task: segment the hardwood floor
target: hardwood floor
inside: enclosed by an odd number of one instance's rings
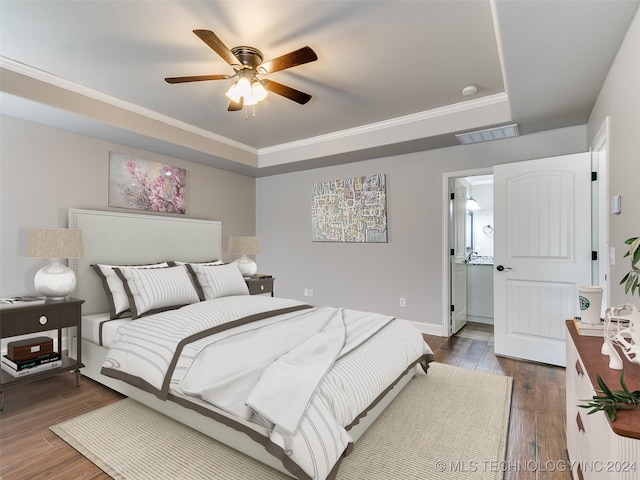
[[[503,465],[487,466],[488,471],[499,469],[505,473],[505,480],[571,479],[567,464],[565,432],[565,376],[563,368],[494,357],[492,328],[479,324],[468,324],[458,335],[448,338],[424,335],[435,354],[436,361],[449,364],[513,377],[514,383],[506,461]],[[121,395],[86,378],[82,378],[80,387],[75,388],[73,375],[69,373],[5,390],[4,409],[0,414],[0,480],[29,480],[52,479],[61,480],[106,479],[110,478],[49,430],[49,426],[101,407],[120,399]],[[376,480],[397,480],[393,479],[371,479]]]
[[[557,367],[495,356],[493,352],[493,326],[470,322],[455,336],[448,338],[424,335],[425,339],[434,352],[436,361],[465,368],[484,371],[513,377],[513,389],[506,459],[505,464],[498,466],[504,473],[504,480],[563,480],[571,478],[566,446],[565,421],[565,368]]]

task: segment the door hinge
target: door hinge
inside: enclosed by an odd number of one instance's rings
[[[455,311],[455,307],[454,305],[450,305],[450,311],[453,312]]]
[[[450,254],[451,256],[455,255],[455,251],[452,247],[452,249],[450,249]]]
[[[451,200],[455,200],[455,193],[453,192],[451,193],[450,194],[450,198]]]
[[[596,171],[592,172],[591,173],[591,181],[597,181],[598,179],[598,172],[594,172]]]
[[[596,251],[592,251],[591,254],[591,260],[593,261],[597,261],[598,259],[598,252]]]

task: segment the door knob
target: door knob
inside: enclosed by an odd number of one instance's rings
[[[498,265],[495,269],[501,272],[506,270],[510,270],[513,268],[509,267],[505,267],[502,265]]]

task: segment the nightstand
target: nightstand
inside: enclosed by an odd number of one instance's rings
[[[66,355],[62,355],[62,366],[32,373],[19,377],[15,377],[0,369],[0,411],[3,405],[3,388],[37,380],[71,370],[75,371],[75,382],[78,387],[80,378],[80,369],[84,366],[81,362],[81,306],[84,300],[73,298],[59,301],[50,301],[42,300],[0,305],[0,338],[4,339],[21,335],[28,335],[46,331],[57,330],[57,348],[61,354],[62,342],[62,329],[71,327],[76,329],[75,335],[69,335],[69,339],[76,337],[76,358],[71,358]]]
[[[258,278],[260,277],[245,277],[245,281],[247,284],[250,294],[253,295],[270,293],[273,298],[274,295],[274,283],[275,277]]]

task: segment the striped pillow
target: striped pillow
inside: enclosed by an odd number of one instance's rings
[[[96,264],[91,266],[101,279],[103,288],[107,296],[107,300],[109,308],[110,319],[115,319],[130,316],[130,307],[129,300],[122,281],[114,269],[121,268],[165,268],[170,265],[166,262],[161,263],[140,265],[114,265]]]
[[[223,265],[224,263],[223,261],[219,260],[211,260],[213,261],[197,262],[192,262],[174,261],[170,262],[173,264],[171,266],[187,264],[208,265]]]
[[[187,267],[192,273],[197,285],[199,298],[203,301],[227,296],[242,295],[249,295],[248,287],[239,269],[235,263],[216,266],[209,266],[194,264],[187,265]]]
[[[117,274],[122,280],[129,299],[133,319],[167,310],[179,308],[185,305],[198,302],[199,298],[189,273],[184,265],[158,269],[144,269],[122,268],[115,269]]]

